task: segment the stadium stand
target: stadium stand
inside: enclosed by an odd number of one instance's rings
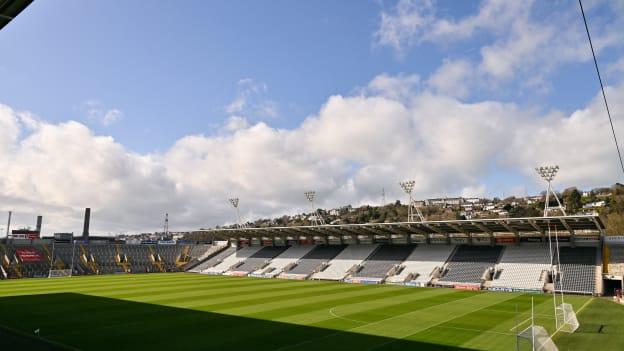
[[[163,266],[166,272],[176,272],[181,271],[177,264],[177,259],[181,256],[184,246],[180,245],[155,245],[155,251],[160,259]]]
[[[226,257],[230,255],[237,250],[235,247],[224,245],[203,245],[201,246],[208,246],[203,248],[206,250],[204,252],[191,250],[191,255],[193,255],[193,252],[202,254],[199,257],[195,258],[191,265],[187,266],[187,271],[191,272],[200,273],[201,271],[211,267],[220,262]]]
[[[380,246],[377,244],[364,244],[360,245],[349,245],[343,250],[320,271],[312,275],[311,279],[326,280],[342,280],[349,274],[359,267],[359,265],[373,253]]]
[[[446,262],[456,246],[446,245],[418,245],[401,265],[395,275],[391,276],[386,279],[386,283],[397,284],[405,284],[417,286],[425,286],[429,284],[432,279],[437,277]]]
[[[118,253],[115,245],[103,244],[89,244],[81,247],[82,254],[85,255],[80,259],[83,260],[93,257],[93,265],[97,273],[101,274],[120,273],[127,272],[123,265],[118,262]]]
[[[265,246],[245,260],[231,269],[230,275],[235,275],[239,276],[246,275],[252,272],[266,267],[273,258],[279,255],[288,249],[288,246]]]
[[[384,283],[417,286],[448,286],[459,288],[501,290],[561,291],[582,294],[602,294],[601,256],[598,247],[582,246],[572,247],[566,242],[560,248],[561,261],[560,272],[561,281],[549,282],[550,260],[547,244],[528,243],[504,246],[436,245],[372,244],[326,245],[262,246],[257,245],[238,248],[224,241],[217,245],[185,243],[177,244],[128,244],[98,241],[74,244],[40,240],[32,242],[0,242],[0,279],[31,277],[47,277],[73,267],[71,274],[79,275],[96,274],[168,272],[185,271],[210,274],[245,275],[267,278],[337,280],[358,283]],[[619,272],[624,273],[624,246],[610,246],[609,251],[609,272],[613,274]]]
[[[597,249],[594,247],[565,247],[560,247],[560,260],[559,275],[554,281],[556,291],[584,294],[592,294],[595,292],[596,278],[596,265]]]
[[[505,248],[500,263],[496,265],[493,278],[490,287],[493,290],[529,290],[542,291],[548,279],[548,273],[551,268],[549,246],[542,244],[525,244],[521,246],[509,246]]]
[[[88,265],[81,259],[81,255],[80,248],[76,245],[71,244],[67,243],[60,243],[55,245],[53,249],[55,265],[59,264],[60,259],[60,265],[62,269],[73,269],[73,274],[83,275],[92,273],[92,271]]]
[[[319,245],[312,250],[296,262],[294,266],[287,269],[277,277],[285,279],[307,279],[312,274],[319,271],[322,268],[342,251],[345,249],[346,245],[333,245],[331,246]]]
[[[456,249],[446,266],[442,278],[439,279],[436,284],[442,286],[467,285],[481,286],[483,279],[482,279],[488,269],[492,268],[498,261],[502,251],[503,247],[499,246],[477,246],[459,245]]]
[[[290,266],[294,264],[316,247],[313,245],[303,245],[301,246],[292,246],[271,261],[269,265],[263,268],[251,273],[251,276],[268,278],[272,278],[280,274]]]
[[[195,245],[191,245],[190,256],[196,258],[202,258],[209,251],[216,247],[224,247],[228,245],[223,245],[201,244],[197,244]]]
[[[157,271],[150,260],[150,251],[151,245],[120,245],[121,252],[123,252],[127,257],[130,265],[131,273],[144,273],[153,272]]]
[[[209,256],[216,252],[210,250],[223,249],[228,245],[224,244],[215,245],[209,244],[197,244],[195,245],[184,245],[190,249],[186,250],[183,250],[181,255],[179,259],[181,268],[186,271],[191,269],[195,267]],[[186,253],[187,257],[183,257]]]
[[[5,251],[10,259],[11,263],[9,267],[12,272],[12,276],[19,278],[24,278],[47,277],[50,267],[50,257],[49,250],[41,244],[22,244],[6,245]]]
[[[222,274],[228,271],[233,266],[245,260],[254,254],[262,248],[258,246],[248,246],[235,251],[231,254],[215,265],[202,271],[202,273],[209,274]]]
[[[349,277],[346,280],[350,282],[367,283],[381,283],[385,279],[387,275],[393,273],[391,270],[397,270],[399,266],[408,256],[413,251],[415,246],[411,245],[381,245],[361,266],[361,268]]]

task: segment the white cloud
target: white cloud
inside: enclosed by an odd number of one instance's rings
[[[624,56],[617,61],[609,65],[607,69],[607,73],[615,75],[620,74],[624,75]]]
[[[93,232],[153,230],[161,228],[164,213],[169,212],[172,228],[190,229],[233,221],[234,215],[227,198],[239,196],[244,217],[271,216],[305,209],[304,190],[317,190],[319,206],[332,207],[345,204],[378,203],[382,187],[389,201],[405,198],[397,185],[399,180],[416,179],[415,197],[491,194],[492,189],[484,188],[493,166],[526,174],[530,188],[539,184],[532,167],[544,163],[558,163],[561,167],[557,187],[573,186],[588,187],[611,184],[621,178],[607,120],[599,98],[568,116],[555,111],[544,115],[509,104],[492,101],[465,104],[455,98],[423,91],[414,93],[407,99],[403,97],[403,84],[380,85],[399,89],[394,93],[382,88],[379,95],[331,96],[319,110],[294,130],[276,129],[263,122],[253,123],[242,117],[231,117],[215,135],[190,135],[182,138],[162,154],[138,154],[129,151],[110,137],[95,135],[86,125],[73,121],[53,125],[0,104],[0,160],[3,171],[0,175],[0,211],[12,210],[33,215],[23,220],[30,225],[35,214],[44,214],[47,231],[79,231],[83,207],[93,207]],[[610,87],[607,92],[613,101],[612,112],[618,116],[624,109],[624,86]],[[406,78],[385,76],[374,81],[397,82]],[[619,121],[615,129],[621,136],[624,128]],[[518,186],[516,179],[508,188]]]
[[[478,61],[469,56],[452,60],[457,63],[471,62],[474,67],[473,79],[469,81],[472,85],[477,84],[482,87],[495,86],[521,78],[520,85],[532,90],[543,92],[548,90],[547,76],[562,64],[573,62],[588,62],[591,57],[577,2],[553,4],[549,6],[542,2],[526,1],[483,0],[475,13],[457,19],[442,16],[431,1],[400,0],[394,8],[381,11],[379,27],[374,36],[377,44],[392,47],[400,57],[405,56],[408,49],[423,43],[432,43],[445,49],[473,38],[481,47]],[[623,48],[624,42],[620,34],[624,24],[624,14],[620,10],[622,5],[616,1],[599,1],[588,5],[588,15],[597,7],[612,15],[598,18],[591,22],[592,37],[598,53],[608,48]],[[429,80],[441,78],[442,70],[452,68],[445,63]],[[465,91],[446,91],[456,96],[465,97]]]
[[[106,126],[110,125],[118,121],[122,118],[122,114],[120,110],[116,109],[112,109],[107,111],[106,112],[102,119],[102,124]]]
[[[391,99],[403,100],[414,95],[420,83],[420,78],[418,75],[414,74],[409,75],[401,74],[394,76],[384,73],[374,77],[363,92],[367,94],[377,95],[387,97]]]
[[[383,11],[380,15],[380,25],[375,34],[376,41],[381,45],[388,45],[395,49],[396,53],[401,55],[406,47],[422,41],[421,37],[425,29],[430,27],[435,20],[434,12],[433,1],[429,0],[400,0],[397,4],[393,13]]]
[[[277,103],[267,98],[268,86],[262,82],[257,82],[250,78],[239,79],[237,86],[237,95],[233,101],[225,107],[225,112],[231,115],[241,115],[249,118],[260,119],[265,117],[274,118],[279,115],[279,111]]]
[[[477,185],[473,186],[468,186],[462,189],[461,192],[461,196],[464,197],[482,197],[487,196],[487,189],[486,185],[482,184]]]
[[[469,87],[474,76],[474,71],[472,66],[468,61],[462,60],[444,60],[443,64],[429,77],[428,82],[429,86],[439,93],[446,95],[462,98],[466,98],[469,94]]]
[[[250,126],[249,122],[246,118],[238,116],[231,116],[226,122],[224,126],[223,125],[223,130],[226,132],[233,132],[251,127]]]
[[[516,130],[510,138],[510,144],[503,159],[506,164],[522,170],[527,174],[533,174],[535,165],[550,164],[558,164],[562,169],[557,177],[557,181],[569,186],[573,185],[588,186],[608,185],[620,180],[622,173],[603,101],[601,95],[597,94],[586,108],[578,110],[567,116],[560,113],[554,113],[546,117],[529,119],[524,121],[528,126]],[[614,88],[608,88],[606,92],[610,98],[612,114],[619,115],[624,111],[624,84]],[[621,139],[624,135],[624,123],[620,120],[614,119],[616,135]]]
[[[88,120],[92,122],[96,122],[104,126],[109,126],[117,122],[122,119],[123,113],[119,109],[115,108],[111,108],[107,109],[100,101],[96,100],[89,100],[84,103],[82,108]]]

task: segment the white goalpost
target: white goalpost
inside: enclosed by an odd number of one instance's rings
[[[52,242],[52,249],[50,261],[50,267],[48,277],[49,278],[71,277],[73,274],[74,262],[75,254],[76,242],[72,240],[73,242],[72,251],[72,255],[71,264],[69,269],[54,269],[55,257],[54,258],[55,252],[55,241]]]
[[[547,330],[543,326],[535,325],[534,316],[534,303],[532,297],[531,302],[531,309],[530,326],[523,330],[517,334],[517,350],[520,350],[520,340],[522,339],[527,340],[529,344],[532,351],[558,351],[558,349]]]

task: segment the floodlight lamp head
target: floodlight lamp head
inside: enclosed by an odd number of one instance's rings
[[[315,196],[315,191],[307,191],[309,192],[305,192],[304,194],[308,200],[308,201],[312,202],[314,200]]]
[[[231,204],[232,204],[234,208],[238,208],[239,200],[238,198],[230,198],[229,200]]]
[[[410,180],[408,181],[404,181],[399,183],[401,187],[407,194],[411,194],[415,185],[415,181],[414,180]]]
[[[555,177],[559,169],[559,166],[555,165],[556,166],[543,166],[536,168],[537,173],[545,180],[550,183]]]

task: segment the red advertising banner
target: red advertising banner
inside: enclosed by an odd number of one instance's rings
[[[510,243],[516,243],[516,237],[496,237],[495,239],[495,243],[501,244]]]
[[[455,284],[454,287],[456,289],[465,290],[469,290],[476,291],[480,290],[480,286],[479,285],[463,284]]]
[[[43,257],[41,253],[37,250],[33,248],[17,248],[16,251],[17,256],[19,257],[22,262],[39,262],[43,260]]]

